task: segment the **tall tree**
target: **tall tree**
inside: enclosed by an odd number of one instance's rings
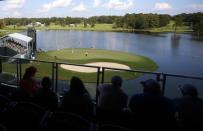
[[[159,27],[162,27],[167,25],[168,23],[169,25],[170,19],[171,19],[169,15],[159,15]]]
[[[182,16],[176,16],[174,19],[174,26],[173,24],[174,30],[174,34],[176,34],[178,26],[182,26],[183,22],[183,20]]]

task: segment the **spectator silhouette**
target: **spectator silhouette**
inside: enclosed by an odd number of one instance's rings
[[[174,108],[172,100],[169,99],[163,96],[161,96],[161,89],[160,84],[156,81],[152,79],[148,79],[150,80],[142,81],[141,83],[143,86],[144,87],[143,92],[142,94],[137,94],[135,95],[131,98],[129,106],[132,111],[135,115],[135,120],[137,124],[137,128],[138,128],[162,129],[163,126],[166,129],[170,129],[174,127],[175,125],[175,120],[174,116],[175,112],[175,108]]]
[[[98,98],[97,117],[100,123],[104,123],[117,124],[124,126],[128,126],[129,121],[128,123],[129,118],[126,113],[123,109],[127,107],[127,103],[128,97],[121,88],[122,86],[122,78],[119,76],[114,76],[113,78],[112,76],[111,84],[106,84],[99,87],[98,88],[99,97]]]
[[[23,78],[20,82],[20,86],[29,96],[33,96],[33,94],[37,91],[38,87],[37,88],[37,83],[34,79],[35,73],[36,75],[37,69],[33,66],[31,66],[27,68],[23,77]]]
[[[75,113],[87,118],[88,116],[92,116],[93,114],[93,104],[91,98],[89,94],[85,88],[85,87],[82,81],[77,77],[72,77],[70,85],[70,90],[65,94],[63,99],[62,102],[61,108],[63,111]]]
[[[49,77],[45,77],[42,79],[41,86],[42,84],[42,88],[41,88],[36,92],[35,97],[35,102],[39,105],[45,108],[45,109],[53,111],[57,109],[58,105],[58,100],[57,96],[51,89],[51,81]]]
[[[99,87],[98,88],[99,97],[98,102],[98,107],[105,110],[114,111],[122,111],[123,108],[127,107],[127,103],[128,97],[123,91],[121,88],[122,86],[122,78],[119,76],[114,76],[113,78],[112,76],[111,84],[106,84]]]
[[[203,129],[203,100],[198,97],[198,92],[196,88],[193,85],[187,84],[180,88],[183,96],[181,98],[177,98],[175,101],[176,106],[178,114],[178,121],[181,127],[187,129]]]

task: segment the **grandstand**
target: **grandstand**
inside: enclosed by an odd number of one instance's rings
[[[6,56],[11,56],[17,58],[32,58],[32,43],[31,45],[32,38],[25,35],[24,35],[17,33],[12,33],[14,34],[10,34],[1,38],[0,41],[0,48],[8,51],[1,52],[4,54],[0,54]],[[16,53],[10,53],[10,51],[14,52]]]

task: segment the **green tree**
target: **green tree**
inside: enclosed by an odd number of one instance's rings
[[[193,26],[193,29],[199,38],[200,35],[203,35],[203,21],[201,21],[197,23]]]
[[[87,25],[87,21],[84,21],[84,26],[86,29]]]
[[[160,26],[159,25],[159,16],[155,14],[148,14],[146,15],[147,19],[146,17],[146,21],[148,24],[148,28],[152,28]]]
[[[167,25],[168,23],[169,25],[170,19],[171,19],[169,15],[159,15],[159,27],[162,27]]]
[[[4,27],[4,20],[2,19],[0,19],[0,29],[3,29]]]
[[[176,34],[178,26],[182,26],[183,24],[183,17],[179,16],[175,16],[174,21],[175,22],[173,26],[174,28],[174,34]]]
[[[95,23],[93,21],[91,24],[92,29],[93,28],[95,27]]]

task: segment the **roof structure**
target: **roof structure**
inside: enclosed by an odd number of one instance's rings
[[[16,39],[23,41],[27,43],[28,43],[33,40],[32,39],[32,38],[25,35],[24,35],[17,33],[12,33],[14,34],[9,34],[8,36],[13,38]]]

